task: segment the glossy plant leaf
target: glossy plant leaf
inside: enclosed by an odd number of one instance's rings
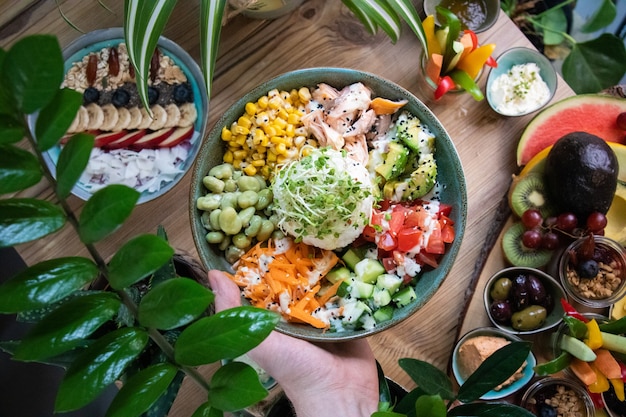
[[[394,408],[394,411],[405,415],[408,417],[416,417],[415,410],[415,404],[418,398],[423,395],[429,395],[425,391],[418,387],[416,387],[403,396],[398,403]]]
[[[123,373],[126,368],[144,349],[148,341],[148,336],[146,332],[137,328],[120,328],[105,335],[91,345],[74,361],[67,371],[59,387],[55,403],[55,412],[62,412],[71,411],[82,407],[94,400],[103,390],[118,379]]]
[[[27,151],[12,145],[0,145],[0,194],[5,194],[23,190],[38,183],[42,177],[42,171],[36,156]]]
[[[222,20],[227,1],[225,0],[201,0],[200,24],[201,60],[201,65],[205,81],[205,87],[207,92],[207,96],[210,100],[212,92],[212,81],[216,62],[222,24]]]
[[[21,123],[13,117],[7,114],[0,114],[0,144],[6,144],[15,143],[19,141],[25,137],[26,132],[22,123]]]
[[[398,361],[400,366],[412,379],[419,387],[427,393],[433,395],[438,395],[447,400],[451,400],[455,397],[452,387],[452,383],[449,377],[443,372],[431,364],[424,361],[411,358],[403,358]]]
[[[63,60],[61,50],[57,39],[50,35],[32,35],[19,40],[9,49],[3,62],[2,73],[4,80],[4,87],[9,89],[12,99],[20,111],[26,114],[31,114],[45,107],[55,96],[63,79]]]
[[[376,411],[370,416],[373,417],[407,417],[405,416],[407,415],[398,413],[391,411]]]
[[[167,389],[169,385],[177,374],[178,370],[175,366],[168,363],[161,363],[146,368],[134,375],[125,382],[118,394],[116,395],[108,409],[105,417],[133,417],[141,415],[151,407]]]
[[[543,33],[543,41],[545,45],[559,45],[565,40],[563,33],[567,33],[567,18],[562,8],[552,8],[541,14],[539,20],[540,26],[535,28],[538,32]]]
[[[362,10],[357,6],[353,0],[343,0],[344,5],[359,19],[369,33],[374,34],[377,32],[378,27],[374,21]]]
[[[398,16],[402,18],[417,37],[424,49],[427,50],[427,44],[426,35],[422,25],[422,22],[419,14],[410,0],[386,0]]]
[[[437,395],[423,395],[418,398],[415,404],[416,414],[418,416],[441,417],[446,417],[446,406],[441,396]]]
[[[535,417],[535,414],[519,406],[505,403],[483,403],[477,402],[475,403],[458,405],[452,408],[448,411],[448,416],[459,416],[457,417],[468,416],[495,417],[500,417],[504,416],[509,417]]]
[[[56,356],[75,347],[78,343],[90,336],[105,323],[113,318],[120,306],[121,302],[118,296],[111,292],[91,292],[69,300],[53,311],[33,327],[23,339],[15,355],[17,360],[38,361]]]
[[[82,174],[88,163],[94,143],[94,139],[93,135],[82,133],[77,133],[63,147],[59,155],[56,168],[56,178],[57,176],[56,190],[59,197],[65,199],[71,194],[71,191]]]
[[[39,113],[35,125],[35,134],[38,148],[42,151],[48,150],[57,144],[70,127],[83,101],[82,94],[74,90],[67,88],[57,90],[57,94],[52,99]]]
[[[193,414],[192,417],[223,417],[224,415],[223,411],[212,407],[208,402],[203,404],[199,407],[196,410]]]
[[[117,229],[131,214],[140,196],[139,192],[129,187],[123,185],[113,184],[96,191],[86,203],[80,215],[79,222],[79,235],[83,243],[90,244],[102,239]]]
[[[41,238],[62,228],[66,221],[65,215],[61,208],[51,203],[46,201],[28,198],[17,198],[13,199],[0,200],[0,248],[13,246],[19,244],[29,242]]]
[[[376,28],[379,28],[384,31],[394,44],[399,38],[401,31],[401,22],[394,9],[390,6],[386,0],[351,0],[343,3],[348,6],[351,11],[358,10],[357,18],[364,14],[368,16],[368,20],[364,22],[366,28],[368,27],[367,22],[373,22]]]
[[[48,260],[34,265],[19,273],[0,285],[0,312],[8,314],[38,309],[61,300],[96,278],[99,272],[95,264],[87,258],[75,257],[67,257]]]
[[[244,306],[219,312],[214,315],[198,320],[185,329],[178,338],[175,347],[175,358],[178,363],[193,366],[211,363],[224,359],[233,359],[252,349],[268,336],[280,319],[279,315],[271,311],[248,306]]]
[[[598,7],[590,17],[586,19],[580,30],[584,33],[591,33],[596,32],[610,25],[615,19],[617,15],[617,8],[612,0],[601,0],[597,6]]]
[[[120,290],[134,284],[157,270],[171,259],[174,254],[174,249],[163,239],[154,235],[146,234],[137,236],[126,243],[118,250],[109,263],[109,272],[108,279],[112,288]]]
[[[231,362],[217,369],[211,380],[210,387],[209,404],[220,410],[232,412],[250,406],[263,399],[269,392],[261,385],[257,372],[250,366],[242,362]]]
[[[463,385],[459,388],[458,397],[459,401],[466,403],[473,402],[505,381],[519,369],[527,358],[530,351],[531,346],[530,342],[513,342],[499,349],[487,358],[476,371],[469,376]]]
[[[165,391],[150,407],[143,415],[142,417],[161,417],[168,414],[177,396],[183,381],[185,377],[185,373],[181,371],[178,371],[174,378]]]
[[[193,280],[186,278],[178,278],[165,281],[155,286],[142,298],[138,311],[138,318],[141,325],[162,330],[173,329],[188,324],[205,312],[214,299],[213,293],[207,288]]]
[[[563,63],[562,68],[563,78],[577,94],[596,93],[604,89],[618,84],[626,71],[626,51],[623,41],[614,35],[606,33],[595,39],[585,42],[575,44]]]

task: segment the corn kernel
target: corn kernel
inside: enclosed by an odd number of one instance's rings
[[[222,129],[221,136],[222,140],[227,141],[231,140],[232,136],[232,133],[225,125]]]
[[[253,116],[256,114],[257,110],[257,106],[256,104],[252,102],[248,102],[245,106],[245,111],[249,116]]]
[[[295,135],[295,128],[293,124],[288,124],[285,130],[285,135],[293,138]]]
[[[275,127],[270,125],[265,125],[264,127],[263,125],[263,130],[267,136],[275,136],[277,133]]]
[[[294,145],[298,148],[302,148],[306,141],[306,137],[301,135],[294,137]]]
[[[264,110],[265,109],[269,106],[268,105],[269,100],[268,96],[262,96],[257,102],[258,107],[259,107]]]
[[[265,160],[263,159],[256,159],[258,160],[253,160],[251,164],[252,166],[259,167],[265,166]]]
[[[262,126],[264,126],[270,122],[270,118],[268,113],[266,112],[262,112],[257,115],[255,120],[257,125]]]
[[[279,116],[274,120],[274,126],[275,126],[281,129],[285,129],[285,128],[288,124],[286,120],[286,118],[283,118]]]
[[[300,115],[296,113],[289,113],[287,117],[287,123],[294,125],[299,123],[300,121]]]
[[[301,101],[305,103],[311,100],[311,94],[308,88],[307,87],[303,87],[298,90],[298,94],[300,98]]]
[[[243,160],[246,158],[247,154],[248,153],[244,150],[237,150],[233,152],[233,156],[235,160]]]
[[[277,158],[277,155],[273,149],[270,149],[268,153],[267,152],[266,161],[269,162],[276,162]]]
[[[233,133],[237,135],[241,135],[246,136],[250,133],[249,129],[243,126],[239,125],[237,125],[233,130],[232,134]]]
[[[270,143],[270,137],[266,136],[264,136],[261,141],[260,145],[264,147],[268,147]]]
[[[253,176],[257,174],[257,169],[256,167],[252,165],[248,165],[242,170],[249,176]]]
[[[285,143],[284,143],[280,142],[282,143],[277,143],[275,149],[276,149],[276,153],[280,156],[281,155],[286,155],[287,153],[287,151]]]
[[[238,135],[233,138],[233,141],[237,144],[242,147],[245,145],[247,136],[242,135]]]
[[[232,163],[234,158],[233,156],[233,152],[229,150],[226,150],[223,156],[223,162],[228,163]]]
[[[279,164],[283,164],[289,161],[287,157],[284,155],[278,155],[277,158],[276,163]]]
[[[246,115],[240,117],[239,118],[237,122],[238,125],[248,129],[250,129],[252,122],[251,118]]]
[[[236,160],[233,160],[232,164],[235,169],[240,169],[242,164],[242,161],[240,160],[234,159]]]
[[[269,91],[267,95],[270,99],[272,98],[280,95],[280,93],[278,89],[273,89]]]
[[[268,179],[270,175],[270,166],[266,165],[261,168],[261,175],[266,179]]]
[[[271,97],[268,104],[269,108],[276,110],[280,108],[282,104],[282,100],[280,96]]]

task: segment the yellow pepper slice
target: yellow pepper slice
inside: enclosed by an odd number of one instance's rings
[[[619,400],[623,402],[626,399],[624,387],[624,381],[620,378],[614,378],[616,379],[611,379],[609,380],[611,383],[614,389],[616,396]]]
[[[603,341],[602,340],[602,335],[598,324],[595,319],[592,319],[585,323],[587,330],[587,337],[585,340],[585,344],[593,350],[599,349],[602,345]]]
[[[441,54],[442,50],[440,45],[436,38],[435,33],[435,19],[433,15],[429,15],[422,21],[422,25],[425,33],[427,43],[428,53],[429,55],[436,54]]]
[[[597,368],[593,363],[588,363],[596,375],[596,381],[588,386],[589,391],[593,393],[601,393],[607,391],[609,388],[609,381]]]
[[[492,55],[496,45],[492,43],[480,46],[475,49],[460,59],[455,68],[465,71],[472,79],[475,79],[487,60]]]

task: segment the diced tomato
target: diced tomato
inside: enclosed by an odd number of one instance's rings
[[[396,248],[397,244],[395,237],[388,231],[383,233],[380,237],[378,241],[378,247],[383,250],[386,251],[390,251]]]
[[[444,216],[449,217],[450,214],[452,210],[452,206],[448,204],[442,203],[439,204],[439,209],[438,214],[439,216],[443,215]]]
[[[373,226],[369,225],[364,228],[364,229],[361,236],[364,240],[371,242],[375,242],[376,233],[376,229]]]
[[[455,235],[455,231],[452,225],[446,223],[442,225],[441,230],[441,237],[444,243],[451,243],[454,241]]]
[[[421,229],[415,225],[411,227],[406,227],[400,230],[397,236],[397,249],[400,251],[407,252],[414,248],[417,245],[421,243],[421,238],[423,233]]]
[[[397,265],[393,258],[394,257],[383,257],[382,260],[383,266],[388,273],[393,271],[396,269]]]
[[[415,259],[419,264],[423,265],[427,265],[432,267],[435,268],[438,266],[438,262],[436,256],[431,254],[426,253],[422,251],[423,252],[421,252],[417,254]]]
[[[424,228],[426,222],[426,218],[430,217],[430,214],[425,210],[418,206],[415,210],[413,210],[407,215],[404,223],[405,227],[415,227],[413,226]]]
[[[403,226],[405,219],[405,212],[402,210],[393,210],[390,215],[388,222],[389,226],[389,230],[395,237],[399,233]]]
[[[378,225],[378,226],[382,225],[383,220],[384,216],[384,212],[376,209],[374,209],[370,220],[370,225]]]
[[[428,238],[428,241],[426,247],[426,252],[433,254],[441,254],[445,253],[445,245],[442,236],[441,229],[438,222],[434,222],[433,227],[431,233]]]

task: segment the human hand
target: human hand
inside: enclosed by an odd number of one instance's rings
[[[378,377],[374,356],[365,338],[348,342],[317,344],[294,338],[274,331],[259,346],[248,352],[248,356],[276,380],[292,403],[298,417],[323,417],[327,416],[368,417],[378,409]],[[222,271],[212,270],[208,274],[211,287],[216,296],[215,301],[216,312],[241,305],[240,290]]]

